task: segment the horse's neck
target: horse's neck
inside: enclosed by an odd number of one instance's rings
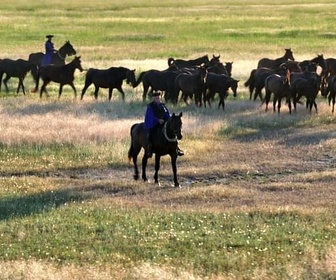
[[[59,55],[61,59],[65,60],[67,54],[65,49],[66,49],[65,45],[63,45],[58,51]]]

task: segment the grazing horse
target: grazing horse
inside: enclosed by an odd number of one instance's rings
[[[285,53],[283,56],[276,59],[274,59],[264,58],[259,60],[257,68],[265,67],[268,68],[274,69],[279,67],[280,65],[288,60],[295,60],[292,52],[290,48],[289,49],[285,49]]]
[[[174,177],[174,183],[175,187],[180,187],[177,177],[177,168],[176,164],[177,158],[177,140],[182,139],[182,119],[181,121],[182,112],[178,115],[172,114],[171,118],[162,127],[160,126],[153,134],[153,139],[152,148],[155,155],[155,172],[154,177],[155,183],[159,184],[158,177],[158,173],[160,166],[160,158],[165,155],[169,155],[171,159],[171,164]],[[137,158],[142,148],[146,149],[147,143],[147,133],[144,127],[144,123],[138,123],[133,125],[132,126],[130,131],[131,137],[131,145],[129,149],[128,156],[129,160],[132,159],[134,167],[134,179],[139,180],[139,172],[137,164]],[[142,160],[142,178],[144,181],[148,181],[146,174],[146,169],[148,158],[147,154],[145,151]]]
[[[332,113],[334,113],[335,102],[336,96],[336,75],[330,75],[326,80],[326,86],[322,92],[322,96],[326,98],[328,98],[328,103],[330,107],[331,103],[332,101]]]
[[[189,96],[191,99],[194,95],[195,99],[195,104],[202,107],[202,97],[205,87],[205,82],[207,74],[207,67],[201,66],[196,70],[192,73],[182,73],[176,76],[174,83],[174,90],[172,98],[172,103],[177,103],[179,92],[182,91],[182,98],[188,106],[187,100]]]
[[[16,92],[18,93],[20,89],[21,86],[24,95],[25,93],[25,89],[24,84],[23,82],[26,76],[26,75],[29,71],[34,75],[36,76],[37,74],[38,69],[36,65],[26,60],[20,59],[16,60],[8,59],[4,59],[0,60],[0,91],[1,89],[1,83],[3,75],[3,74],[7,74],[3,81],[4,84],[7,92],[9,91],[7,83],[8,81],[11,77],[15,77],[19,79],[18,87]]]
[[[273,112],[277,111],[276,110],[276,102],[278,102],[278,113],[280,113],[281,104],[281,100],[282,98],[286,98],[286,102],[288,103],[289,112],[291,115],[291,92],[288,79],[287,76],[283,76],[276,74],[271,74],[266,78],[265,83],[265,98],[262,103],[262,105],[265,101],[266,105],[265,112],[269,111],[268,110],[268,106],[272,92],[274,94],[273,99]]]
[[[139,85],[142,81],[143,87],[143,93],[142,98],[144,102],[146,100],[149,88],[151,88],[150,93],[154,90],[159,90],[164,92],[165,102],[169,101],[173,92],[174,86],[174,81],[176,77],[179,73],[176,67],[171,66],[165,70],[160,70],[152,69],[147,71],[141,72],[135,84],[135,87]]]
[[[204,56],[194,59],[190,60],[176,59],[172,58],[168,58],[168,66],[175,65],[178,69],[185,68],[190,68],[195,66],[199,66],[203,64],[208,65],[210,62],[208,55],[204,55]]]
[[[58,51],[55,52],[52,57],[51,64],[56,65],[65,65],[65,60],[67,56],[69,56],[76,55],[76,51],[73,47],[70,41],[66,41],[64,45],[60,47]],[[41,67],[42,59],[45,53],[41,52],[36,52],[38,53],[31,53],[29,56],[28,61],[38,66],[39,67]],[[37,75],[33,76],[33,77],[36,82],[37,76]],[[36,92],[39,88],[35,88],[34,91]]]
[[[81,94],[81,101],[88,87],[93,83],[95,87],[94,95],[95,99],[98,99],[98,92],[100,87],[109,89],[108,94],[108,98],[110,102],[112,95],[113,89],[116,88],[122,95],[122,100],[125,101],[125,94],[122,88],[123,79],[134,88],[136,84],[135,71],[124,67],[112,67],[103,70],[91,68],[87,71],[85,79],[85,84]]]
[[[237,96],[237,92],[238,84],[239,80],[236,80],[226,75],[221,74],[209,73],[208,74],[206,80],[206,92],[204,95],[204,106],[206,106],[206,102],[209,102],[208,103],[211,108],[211,104],[210,102],[214,97],[215,93],[219,93],[220,100],[218,105],[218,109],[219,109],[221,105],[224,111],[225,105],[225,101],[224,101],[227,96],[227,92],[230,87],[233,92],[233,96],[235,97]]]
[[[40,90],[40,99],[44,91],[46,92],[46,86],[52,81],[60,84],[59,91],[59,98],[61,97],[62,91],[64,85],[70,85],[74,91],[75,97],[77,96],[76,88],[73,83],[74,79],[74,73],[76,69],[79,69],[82,73],[83,69],[81,63],[80,56],[78,57],[76,56],[71,62],[65,65],[58,66],[54,65],[50,65],[39,68],[38,75],[43,80],[43,84]],[[37,79],[37,83],[36,87],[38,87],[38,83],[39,79]]]

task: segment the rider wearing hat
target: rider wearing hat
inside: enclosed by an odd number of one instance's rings
[[[42,66],[46,66],[50,64],[51,64],[53,54],[56,50],[55,51],[54,45],[52,41],[53,35],[46,35],[47,41],[45,43],[45,53],[42,59],[41,67]]]
[[[152,157],[152,136],[155,129],[158,125],[163,125],[170,117],[170,113],[168,109],[165,105],[165,104],[161,102],[161,92],[159,91],[155,91],[152,93],[153,101],[148,104],[147,107],[145,115],[144,127],[147,131],[147,143],[148,143],[146,151],[148,157]],[[183,156],[184,152],[177,147],[177,152],[179,156]]]

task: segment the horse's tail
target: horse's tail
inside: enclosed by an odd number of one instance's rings
[[[145,73],[146,75],[147,71],[142,71],[144,72],[141,72],[139,76],[134,85],[134,88],[138,86],[142,81],[144,75]]]
[[[168,66],[172,66],[174,64],[175,60],[174,58],[168,58]]]
[[[244,84],[245,87],[248,87],[254,83],[254,75],[256,71],[256,69],[253,69],[250,74],[249,78],[248,79]]]
[[[130,131],[131,141],[130,147],[128,153],[128,158],[130,162],[134,156],[135,153],[134,148],[133,142],[132,139],[133,130],[137,124],[133,124],[131,127]]]

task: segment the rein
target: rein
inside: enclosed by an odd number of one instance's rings
[[[167,123],[166,121],[162,130],[163,133],[165,137],[168,142],[175,142],[177,141],[177,137],[176,134],[174,138],[170,138],[167,133],[167,126],[168,120]]]
[[[63,60],[65,61],[65,57],[62,57],[59,51],[57,51],[58,56]]]

